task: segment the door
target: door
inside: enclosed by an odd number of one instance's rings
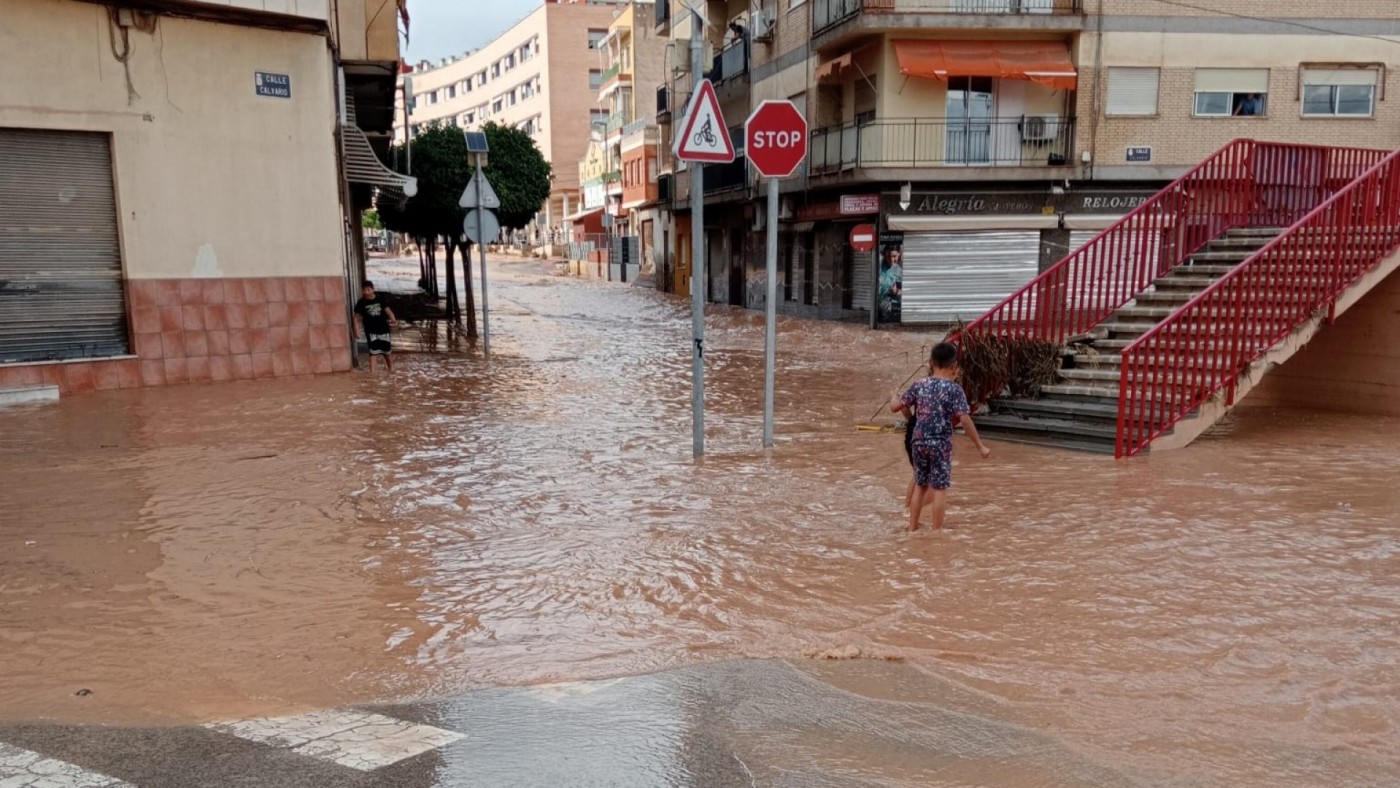
[[[989,77],[954,77],[949,79],[946,110],[947,126],[947,163],[951,165],[978,165],[991,163],[991,149],[992,123],[994,109],[994,79]]]
[[[949,324],[959,319],[971,322],[1036,276],[1038,272],[1041,234],[1039,230],[905,233],[903,246],[902,323]]]
[[[744,233],[739,230],[731,230],[729,250],[730,254],[729,283],[729,296],[728,303],[732,306],[746,306],[745,299],[744,242]]]
[[[0,129],[0,363],[111,357],[128,354],[129,343],[111,161],[110,137],[99,133]]]

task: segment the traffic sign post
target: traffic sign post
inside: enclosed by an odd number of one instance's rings
[[[693,455],[698,458],[704,454],[704,296],[705,254],[704,231],[704,163],[731,163],[735,158],[735,152],[712,82],[701,79],[678,127],[682,131],[676,138],[673,150],[678,160],[688,162],[692,174],[690,194],[692,223],[692,280],[691,284],[693,345],[692,350]],[[697,77],[703,73],[704,26],[700,16],[692,10],[691,73]]]
[[[483,172],[484,160],[489,152],[486,133],[469,131],[464,134],[469,155],[475,157],[475,171],[459,200],[459,206],[470,209],[464,221],[464,234],[477,245],[479,253],[481,288],[483,353],[486,360],[490,359],[490,335],[487,281],[487,257],[485,248],[486,242],[500,234],[500,225],[492,208],[500,208],[500,200]]]
[[[748,118],[745,129],[746,154],[758,173],[768,178],[767,188],[766,309],[763,442],[765,449],[773,446],[774,391],[775,385],[779,180],[791,176],[806,157],[808,146],[808,128],[805,117],[791,101],[764,101]]]

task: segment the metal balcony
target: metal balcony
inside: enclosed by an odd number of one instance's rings
[[[812,35],[818,35],[862,14],[932,14],[955,15],[1074,15],[1083,13],[1083,0],[812,0]]]
[[[929,166],[1053,167],[1070,165],[1073,151],[1075,119],[1056,116],[1025,116],[1012,119],[969,120],[929,119],[879,119],[866,122],[854,122],[815,130],[811,135],[810,172],[815,176],[855,168],[915,168]]]

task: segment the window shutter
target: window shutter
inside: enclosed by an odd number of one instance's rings
[[[1156,115],[1158,111],[1158,95],[1160,76],[1160,70],[1156,68],[1110,68],[1108,78],[1107,115],[1140,116]]]
[[[1324,86],[1369,86],[1373,87],[1377,85],[1379,72],[1373,68],[1339,68],[1335,69],[1304,69],[1303,85]]]
[[[1198,68],[1195,73],[1195,92],[1256,93],[1267,93],[1269,86],[1269,69],[1244,69]]]

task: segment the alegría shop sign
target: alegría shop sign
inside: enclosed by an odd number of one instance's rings
[[[1140,206],[1156,192],[1149,191],[1117,192],[1071,192],[1060,194],[1042,192],[1018,193],[914,193],[908,211],[901,210],[898,205],[898,195],[885,195],[886,212],[895,215],[1043,215],[1065,213],[1087,213],[1124,214]]]

